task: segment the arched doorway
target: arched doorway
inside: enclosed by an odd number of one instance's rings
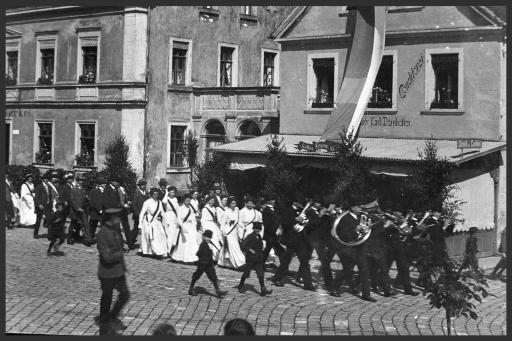
[[[251,120],[246,120],[240,125],[237,138],[240,140],[246,139],[254,137],[259,136],[261,135],[261,131],[257,123]]]
[[[205,138],[205,156],[208,157],[209,155],[209,149],[221,144],[225,144],[226,134],[225,129],[223,125],[220,121],[216,120],[211,120],[206,124],[204,129],[204,133],[202,137]]]

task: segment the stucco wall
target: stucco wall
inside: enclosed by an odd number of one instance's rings
[[[123,38],[123,15],[119,15],[99,16],[84,18],[56,19],[49,21],[40,21],[11,25],[7,27],[22,33],[20,52],[20,78],[18,83],[25,83],[34,84],[41,75],[36,75],[36,57],[37,41],[36,32],[57,31],[57,55],[55,67],[56,77],[56,82],[77,82],[77,53],[78,39],[77,28],[94,27],[101,27],[100,52],[100,62],[99,81],[120,81],[122,77],[122,68]]]
[[[500,43],[495,41],[470,41],[466,42],[444,41],[438,38],[432,38],[430,43],[415,39],[413,44],[402,39],[393,39],[386,46],[386,50],[397,50],[397,87],[407,81],[411,67],[416,65],[421,56],[426,60],[426,49],[451,47],[449,48],[463,48],[463,66],[464,78],[463,103],[464,111],[460,113],[425,114],[425,76],[426,65],[425,61],[404,99],[397,94],[397,112],[367,112],[363,119],[360,129],[360,136],[373,137],[424,138],[432,135],[437,138],[452,139],[473,137],[494,140],[500,140],[500,58],[501,50]],[[281,55],[281,93],[280,132],[286,134],[302,134],[321,135],[331,112],[317,114],[305,113],[307,84],[307,53],[334,52],[339,53],[340,81],[346,60],[346,48],[336,48],[341,45],[339,41],[333,40],[329,43],[310,45],[304,41],[300,45],[283,41]],[[399,126],[390,126],[382,121],[396,120],[403,123]],[[464,39],[461,35],[460,40]]]
[[[75,131],[76,121],[97,121],[97,149],[97,166],[102,167],[104,162],[105,146],[111,136],[121,133],[121,111],[114,108],[88,108],[82,107],[80,108],[31,108],[21,108],[20,111],[28,116],[19,117],[18,110],[8,110],[8,116],[12,117],[12,130],[18,130],[19,134],[12,135],[12,151],[10,163],[24,165],[32,164],[34,152],[35,124],[35,120],[54,120],[54,160],[56,168],[71,169],[74,164],[75,148]]]

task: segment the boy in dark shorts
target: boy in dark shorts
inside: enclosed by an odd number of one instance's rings
[[[62,256],[65,254],[58,249],[64,242],[66,238],[65,230],[65,226],[67,215],[64,209],[64,205],[61,201],[56,204],[56,210],[50,217],[48,223],[48,239],[50,240],[50,244],[47,251],[48,256],[55,255]],[[55,253],[52,253],[52,248],[54,248]]]
[[[210,244],[217,248],[211,240],[213,234],[211,230],[206,230],[203,234],[203,240],[199,247],[197,254],[198,258],[197,265],[197,270],[192,274],[192,279],[188,293],[190,295],[195,296],[197,295],[194,289],[194,286],[197,281],[201,277],[204,272],[207,276],[212,283],[215,289],[216,293],[219,298],[224,296],[227,292],[219,289],[217,275],[216,276],[215,266],[216,262],[213,258],[213,253],[209,245]]]

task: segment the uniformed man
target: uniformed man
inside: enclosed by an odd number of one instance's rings
[[[280,218],[280,223],[283,229],[282,243],[287,247],[281,263],[274,277],[274,284],[277,286],[284,286],[282,281],[288,271],[289,265],[295,253],[299,260],[299,275],[302,279],[306,290],[314,291],[315,289],[312,283],[312,279],[310,270],[309,261],[311,254],[311,248],[306,239],[304,228],[307,223],[307,219],[301,215],[302,207],[296,202],[285,204],[285,207],[280,208],[279,214]]]
[[[117,176],[114,175],[110,177],[109,182],[105,187],[103,195],[102,212],[110,208],[116,209],[120,209],[119,217],[122,222],[122,213],[124,208],[122,204],[120,194],[118,188],[120,184],[121,179]],[[132,234],[129,225],[123,223],[123,228],[127,245],[129,246],[125,251],[129,252],[129,248],[131,245],[131,236]]]
[[[267,262],[271,248],[275,250],[274,251],[279,258],[281,263],[285,251],[283,247],[280,243],[277,233],[280,225],[279,218],[275,209],[276,199],[268,199],[265,204],[262,208],[262,216],[263,226],[265,227],[264,232],[263,238],[266,243],[263,256],[265,264]]]
[[[330,263],[334,255],[330,253],[329,242],[331,237],[330,234],[332,223],[327,214],[327,208],[322,209],[322,204],[319,198],[315,198],[311,207],[305,212],[307,220],[309,221],[305,228],[306,238],[310,246],[310,251],[315,250],[321,264],[320,269],[324,282],[327,288],[330,288],[333,280],[332,275],[332,271]]]
[[[259,295],[264,296],[272,293],[272,290],[268,290],[265,286],[264,279],[263,245],[263,241],[261,236],[262,226],[262,222],[253,222],[253,232],[248,235],[242,242],[241,248],[245,255],[246,263],[244,266],[244,270],[238,287],[239,293],[244,293],[244,284],[246,279],[249,278],[251,271],[254,270],[257,274],[261,290]]]
[[[91,239],[93,243],[96,243],[95,239],[97,227],[101,219],[102,210],[103,202],[103,194],[105,189],[106,183],[104,176],[98,176],[96,179],[96,184],[94,188],[89,192],[89,207],[90,211],[89,224]]]
[[[117,188],[120,199],[121,206],[123,210],[122,209],[121,216],[121,222],[124,230],[127,244],[129,250],[135,250],[135,244],[138,232],[138,229],[136,235],[134,233],[130,226],[128,219],[128,214],[132,204],[132,202],[128,200],[128,198],[125,189],[120,182]]]
[[[124,260],[123,243],[120,231],[120,215],[122,210],[119,206],[118,208],[106,208],[103,213],[104,217],[104,223],[97,235],[97,247],[99,251],[98,277],[100,281],[102,293],[100,304],[100,313],[99,317],[100,329],[100,334],[103,335],[112,328],[119,330],[127,328],[118,317],[119,314],[128,301],[130,296],[125,278],[126,266]],[[119,293],[118,298],[113,307],[111,308],[113,292],[115,288]]]
[[[38,240],[38,234],[41,222],[44,217],[44,222],[43,226],[47,227],[48,220],[53,210],[53,200],[52,193],[50,189],[48,184],[49,180],[49,174],[44,174],[41,178],[41,182],[35,188],[35,194],[34,201],[35,199],[36,217],[36,222],[34,226],[33,237]]]

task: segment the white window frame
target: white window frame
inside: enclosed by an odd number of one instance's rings
[[[220,87],[220,76],[221,54],[221,48],[224,47],[234,48],[233,54],[232,58],[233,64],[232,82],[231,87],[238,87],[238,68],[239,64],[238,57],[238,45],[234,44],[224,43],[218,43],[218,47],[217,70],[217,87]]]
[[[398,80],[397,76],[398,62],[398,50],[387,50],[383,52],[383,56],[393,56],[393,69],[392,74],[393,72],[392,81],[392,108],[366,108],[366,111],[371,111],[375,112],[376,111],[380,112],[391,111],[397,111],[398,91]]]
[[[6,134],[9,134],[9,143],[8,158],[7,156],[8,161],[7,164],[10,164],[12,160],[12,155],[13,137],[13,126],[14,120],[11,118],[6,118],[5,121],[6,125],[8,122],[9,126],[9,131],[6,131]]]
[[[37,35],[36,54],[36,63],[35,80],[35,84],[41,76],[41,42],[49,45],[53,45],[54,53],[54,65],[53,84],[57,83],[57,51],[58,44],[56,35]]]
[[[8,70],[8,57],[7,52],[17,51],[18,56],[17,65],[16,85],[20,84],[20,64],[21,58],[20,51],[21,53],[20,44],[20,38],[16,38],[12,39],[7,38],[5,44],[5,73],[7,76]]]
[[[338,69],[339,61],[339,54],[334,52],[330,53],[315,53],[307,55],[307,76],[306,107],[307,109],[323,111],[321,110],[329,111],[333,108],[312,108],[311,104],[309,100],[315,94],[316,86],[316,77],[314,73],[313,66],[313,59],[319,59],[334,58],[334,83],[333,106],[336,101],[338,95],[337,91],[339,91],[338,84],[339,73]]]
[[[257,16],[257,10],[258,6],[240,6],[240,13],[244,15],[253,16]],[[249,7],[250,14],[245,14],[242,8],[243,7]]]
[[[50,163],[54,165],[54,161],[55,133],[55,121],[50,119],[38,119],[34,120],[34,133],[33,154],[33,163],[37,162],[36,161],[36,153],[39,152],[39,123],[51,123],[52,125],[52,133],[51,158]]]
[[[261,51],[261,64],[260,75],[261,73],[260,82],[260,86],[264,86],[264,56],[266,52],[269,53],[275,53],[276,55],[274,61],[274,84],[271,86],[275,86],[278,87],[280,83],[279,82],[279,68],[280,52],[281,51],[272,49],[262,48]]]
[[[426,64],[425,75],[425,110],[428,111],[444,112],[463,111],[464,109],[463,102],[464,94],[464,90],[463,86],[464,82],[464,59],[463,48],[455,48],[445,47],[447,48],[425,49]],[[441,109],[439,108],[431,109],[430,105],[434,97],[434,89],[435,77],[432,65],[432,54],[453,54],[457,53],[459,57],[458,70],[458,104],[456,109]]]
[[[174,41],[178,42],[187,43],[188,47],[186,57],[185,86],[191,86],[192,52],[192,47],[193,39],[180,38],[176,37],[171,37],[169,41],[170,41],[169,57],[168,84],[170,85],[174,85],[172,76],[173,64],[173,55]]]
[[[185,129],[184,134],[185,138],[191,129],[190,122],[184,121],[170,121],[167,125],[167,143],[166,152],[167,150],[166,156],[167,162],[166,160],[167,169],[177,169],[188,168],[189,166],[186,158],[183,159],[183,167],[179,167],[171,165],[170,151],[171,133],[171,128],[174,126],[178,126],[185,127]]]
[[[80,150],[80,136],[81,138],[80,124],[94,124],[95,126],[95,141],[94,148],[95,152],[94,157],[94,162],[93,166],[97,166],[98,154],[98,121],[96,120],[79,120],[75,121],[75,145],[73,157],[73,163],[76,167],[77,165],[75,158],[75,154],[76,156]]]
[[[77,73],[76,80],[78,84],[79,78],[82,74],[83,70],[83,62],[82,45],[82,41],[87,40],[92,40],[96,37],[97,54],[96,77],[96,83],[98,83],[100,79],[100,56],[101,30],[97,30],[93,31],[78,31],[77,58]]]

